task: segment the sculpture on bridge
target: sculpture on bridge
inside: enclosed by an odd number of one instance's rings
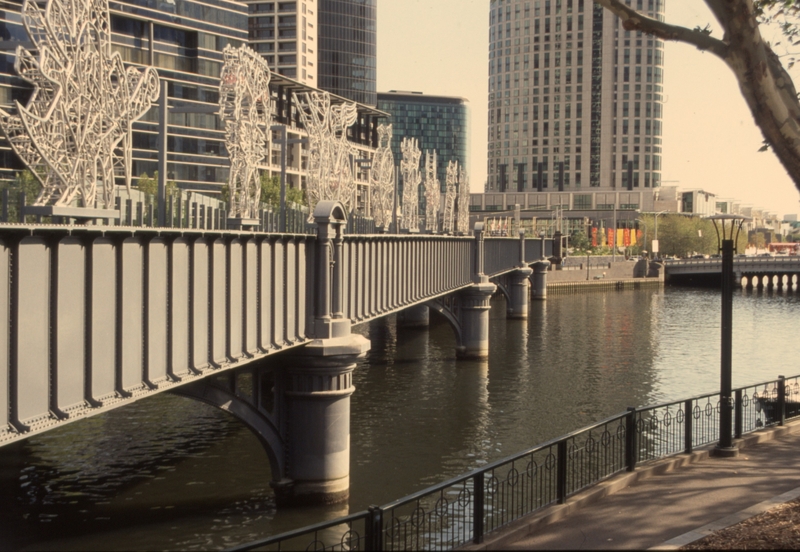
[[[469,213],[470,191],[468,172],[461,165],[458,186],[458,193],[456,202],[457,204],[456,229],[456,233],[469,234]]]
[[[332,106],[330,92],[313,92],[293,93],[294,101],[309,138],[309,157],[307,175],[307,193],[309,204],[309,212],[313,214],[316,203],[326,200],[339,201],[351,212],[355,206],[355,182],[350,160],[355,151],[347,139],[347,130],[357,119],[356,103],[347,102]]]
[[[371,194],[371,211],[376,227],[387,227],[392,219],[392,211],[395,207],[394,200],[395,187],[394,158],[390,147],[392,136],[392,125],[380,124],[377,129],[379,145],[372,159],[372,169],[370,174]]]
[[[224,125],[226,145],[231,165],[229,179],[230,217],[252,219],[258,218],[261,190],[258,166],[266,157],[269,127],[272,116],[272,103],[270,98],[269,85],[271,74],[266,60],[244,44],[237,49],[228,44],[223,51],[224,62],[221,72],[219,92],[219,116]]]
[[[407,230],[414,231],[418,231],[419,227],[419,186],[421,182],[421,178],[419,165],[421,156],[421,152],[419,148],[417,139],[407,137],[402,139],[401,146],[402,157],[401,164],[401,170],[403,182],[402,227]]]
[[[438,232],[438,219],[440,207],[440,197],[441,193],[439,181],[437,177],[437,153],[434,149],[431,155],[431,151],[426,151],[425,167],[425,194],[426,204],[425,227],[428,232]]]
[[[452,160],[448,162],[446,174],[445,193],[443,214],[442,231],[449,234],[453,233],[455,224],[456,192],[456,188],[458,177],[458,162]]]
[[[0,111],[0,125],[12,148],[43,186],[35,205],[71,206],[76,199],[85,208],[96,208],[98,201],[107,209],[113,207],[113,195],[116,177],[123,177],[126,185],[130,188],[132,155],[132,122],[144,115],[158,98],[158,75],[154,68],[125,68],[120,53],[112,51],[110,15],[107,0],[48,0],[44,11],[35,0],[25,0],[22,7],[22,21],[33,44],[31,50],[19,45],[16,51],[15,71],[35,88],[26,107],[15,101],[16,115]]]

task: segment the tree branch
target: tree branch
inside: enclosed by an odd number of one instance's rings
[[[700,50],[710,52],[724,60],[728,54],[728,47],[726,43],[718,39],[711,37],[708,33],[697,30],[692,30],[685,27],[669,24],[643,15],[626,5],[620,0],[593,0],[619,17],[625,29],[639,31],[666,40],[682,42],[696,46]]]

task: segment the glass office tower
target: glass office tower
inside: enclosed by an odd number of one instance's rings
[[[321,89],[369,106],[375,106],[377,102],[376,83],[376,8],[377,0],[318,0],[318,80],[317,86]]]
[[[488,191],[521,191],[553,190],[560,180],[559,169],[563,162],[564,191],[609,192],[628,188],[628,162],[632,162],[632,189],[654,188],[660,185],[661,167],[664,44],[662,40],[622,28],[617,17],[590,0],[490,0],[490,55],[489,66]],[[627,4],[651,17],[663,19],[664,0],[627,0]],[[580,196],[581,207],[601,208],[612,203],[610,192],[607,197]]]
[[[402,138],[417,138],[424,158],[425,150],[436,150],[438,157],[437,174],[444,192],[448,162],[454,160],[469,171],[468,157],[469,133],[468,100],[458,97],[427,95],[417,92],[407,92],[392,91],[377,94],[378,109],[390,114],[389,122],[393,125],[393,137],[391,146],[396,166],[400,163]]]

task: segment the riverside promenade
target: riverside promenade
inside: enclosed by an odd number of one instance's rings
[[[485,536],[483,544],[464,546],[464,550],[532,550],[675,549],[783,503],[800,497],[800,474],[798,456],[800,449],[800,421],[750,434],[739,441],[740,455],[733,458],[710,457],[712,446],[650,464],[615,477],[568,498],[567,502],[519,520]]]

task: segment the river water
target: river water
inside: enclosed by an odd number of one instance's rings
[[[0,550],[105,550],[218,549],[385,503],[624,410],[628,406],[642,406],[714,391],[719,385],[720,316],[719,291],[669,288],[549,297],[548,301],[533,303],[527,321],[506,320],[504,299],[493,299],[488,361],[455,361],[453,332],[445,321],[433,317],[429,330],[398,329],[393,316],[356,329],[371,339],[372,349],[355,371],[351,426],[351,497],[349,503],[333,507],[277,510],[269,484],[270,474],[265,452],[251,433],[228,415],[194,401],[164,394],[0,448]],[[761,382],[798,371],[792,361],[799,349],[795,324],[800,310],[800,292],[739,292],[734,297],[733,386]]]

